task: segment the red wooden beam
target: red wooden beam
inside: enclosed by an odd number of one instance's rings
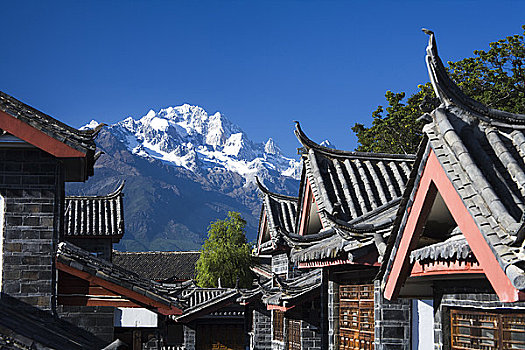
[[[34,146],[47,152],[59,158],[66,158],[71,157],[76,158],[80,157],[82,158],[86,157],[86,154],[71,147],[62,142],[59,141],[39,130],[12,116],[0,110],[0,129],[1,129],[23,140]]]
[[[144,305],[150,306],[156,309],[160,313],[166,315],[182,315],[182,310],[176,307],[170,305],[166,305],[157,301],[151,299],[143,295],[123,287],[107,281],[83,271],[81,271],[57,261],[57,268],[61,271],[68,273],[103,287],[111,291]]]
[[[412,271],[410,277],[416,277],[433,275],[466,274],[483,274],[483,270],[477,262],[463,261],[464,262],[452,261],[448,262],[440,261],[422,264],[416,261],[413,266]]]
[[[494,254],[467,208],[443,169],[434,152],[431,149],[418,187],[412,208],[406,209],[409,213],[407,223],[403,231],[400,244],[395,255],[391,271],[387,279],[384,296],[388,299],[396,298],[402,285],[406,279],[410,253],[418,239],[425,221],[428,215],[424,210],[429,201],[432,205],[435,195],[431,188],[435,186],[441,195],[446,205],[465,238],[484,273],[502,302],[512,302],[521,300],[524,296],[512,284],[501,267]]]

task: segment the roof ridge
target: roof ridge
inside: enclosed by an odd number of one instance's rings
[[[411,154],[400,154],[378,153],[370,152],[348,151],[341,150],[329,148],[318,144],[306,136],[306,135],[302,130],[298,121],[295,121],[296,127],[295,134],[301,144],[308,149],[311,149],[332,157],[341,157],[359,159],[367,159],[390,160],[411,160],[415,159],[415,155]]]
[[[68,199],[112,199],[121,195],[125,184],[125,180],[123,180],[119,186],[112,192],[105,195],[90,196],[86,195],[69,195],[65,197],[66,201]]]
[[[429,36],[429,42],[426,51],[426,62],[430,79],[436,95],[445,106],[454,105],[464,108],[474,113],[473,114],[480,119],[490,123],[492,122],[501,123],[509,125],[516,124],[521,125],[525,125],[525,114],[513,113],[491,108],[476,100],[466,95],[456,83],[450,77],[442,61],[439,57],[434,32],[424,28],[421,30]]]
[[[259,189],[265,194],[285,200],[292,200],[297,201],[299,197],[285,195],[278,193],[273,192],[271,191],[261,183],[258,177],[259,176],[255,176],[256,183]]]

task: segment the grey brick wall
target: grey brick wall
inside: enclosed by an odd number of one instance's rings
[[[336,350],[338,347],[338,340],[339,332],[338,334],[339,324],[339,284],[333,280],[329,280],[328,283],[328,350]]]
[[[60,305],[57,309],[60,318],[69,322],[92,333],[101,339],[109,342],[113,341],[114,331],[114,307],[106,306],[68,306]]]
[[[59,162],[53,157],[42,151],[35,149],[5,150],[0,150],[0,194],[4,201],[2,242],[3,258],[1,291],[26,303],[44,310],[51,310],[55,302],[56,288],[54,268],[54,259],[61,223],[59,214],[62,210],[64,191],[62,170]]]
[[[187,350],[195,350],[196,342],[196,329],[194,324],[192,323],[193,324],[184,325],[184,349]]]
[[[301,349],[306,350],[322,350],[320,329],[318,325],[314,325],[311,321],[307,321],[303,320],[301,323]]]
[[[252,349],[257,350],[268,350],[272,349],[272,342],[271,315],[270,311],[261,309],[257,310],[253,310],[253,332]]]
[[[380,281],[374,281],[374,317],[375,325],[374,342],[376,350],[410,350],[410,337],[411,315],[411,304],[409,299],[399,299],[396,301],[391,301],[384,299],[380,289]]]
[[[286,253],[281,253],[283,254],[277,254],[272,256],[272,272],[279,275],[284,274],[287,276],[290,268],[289,263],[288,257]]]

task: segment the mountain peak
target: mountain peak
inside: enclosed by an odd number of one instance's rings
[[[322,146],[329,148],[336,149],[336,147],[327,139],[323,141],[319,144]]]
[[[178,167],[183,167],[193,172],[218,167],[234,172],[244,177],[248,184],[256,174],[273,172],[275,176],[281,176],[297,178],[297,169],[301,166],[297,160],[283,156],[280,150],[270,137],[266,143],[256,143],[251,141],[240,127],[236,125],[219,112],[209,115],[202,107],[186,104],[179,106],[163,108],[157,112],[151,110],[144,116],[136,120],[129,117],[115,124],[110,127],[129,150],[137,156],[155,158]]]

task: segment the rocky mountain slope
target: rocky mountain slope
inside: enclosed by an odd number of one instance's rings
[[[158,112],[151,111],[139,119],[127,118],[102,130],[97,139],[98,148],[105,152],[96,163],[95,175],[86,184],[69,184],[67,190],[68,194],[103,194],[112,191],[121,180],[126,180],[124,204],[125,214],[126,234],[117,248],[123,250],[186,250],[199,249],[206,236],[207,227],[211,221],[224,218],[229,210],[239,211],[248,223],[247,232],[249,240],[255,240],[260,204],[254,180],[257,175],[271,189],[282,193],[297,194],[300,164],[297,160],[285,156],[271,138],[265,143],[253,143],[241,129],[219,113],[209,115],[201,107],[185,105],[163,109]],[[95,127],[98,123],[93,121],[85,127]]]

